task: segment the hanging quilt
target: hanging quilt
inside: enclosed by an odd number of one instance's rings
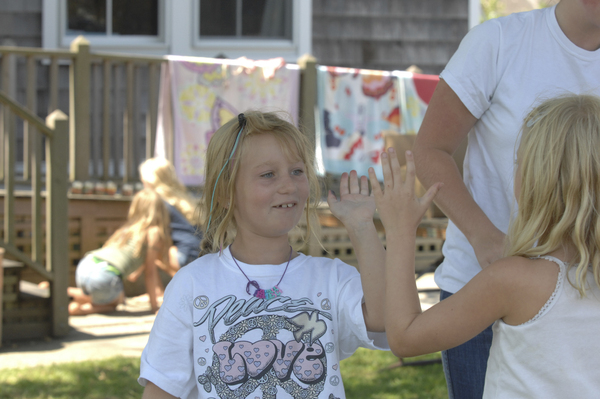
[[[209,140],[219,127],[245,110],[278,111],[285,111],[297,126],[300,72],[298,65],[285,64],[283,59],[256,61],[245,59],[230,60],[190,57],[169,56],[161,72],[161,82],[158,126],[156,141],[156,156],[166,156],[173,153],[173,162],[178,176],[185,185],[198,186],[204,184],[204,170],[205,154]]]
[[[385,137],[392,135],[414,135],[418,131],[438,78],[437,76],[423,75],[397,71],[392,72],[335,67],[319,66],[317,71],[318,95],[317,136],[317,156],[321,173],[340,174],[354,169],[361,175],[367,175],[369,167],[373,167],[378,176],[382,176],[379,158],[381,153],[385,148]]]

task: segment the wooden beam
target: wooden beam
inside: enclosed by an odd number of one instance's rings
[[[1,110],[2,121],[0,123],[0,130],[2,130],[4,159],[3,169],[4,187],[7,193],[4,205],[4,241],[10,243],[14,243],[15,239],[14,195],[16,151],[15,128],[15,118],[10,106],[10,104],[15,102],[8,98],[9,102],[3,101],[4,105]],[[11,96],[14,98],[16,91],[14,78],[16,71],[15,57],[11,54],[4,54],[1,61],[2,87],[8,94],[8,96],[0,92],[0,101],[5,97]]]
[[[26,60],[26,101],[27,107],[33,114],[37,114],[36,109],[37,102],[36,93],[37,86],[36,63],[36,59],[32,56],[28,56]],[[23,180],[29,180],[31,176],[31,162],[33,147],[33,140],[35,133],[34,128],[27,119],[24,120],[23,135],[24,150],[23,153]]]
[[[315,136],[315,118],[314,114],[317,101],[317,81],[316,58],[311,55],[307,54],[298,59],[298,63],[301,69],[301,81],[299,125],[311,140],[314,144]]]
[[[71,44],[71,50],[74,54],[74,60],[70,66],[70,83],[69,87],[70,101],[70,142],[69,161],[70,171],[69,176],[71,181],[76,180],[85,180],[89,178],[90,142],[90,69],[91,61],[89,41],[82,36],[78,36]]]
[[[103,116],[102,121],[102,137],[103,159],[103,179],[108,181],[109,177],[110,147],[111,136],[110,119],[111,114],[110,107],[111,81],[111,68],[112,68],[110,60],[105,59],[103,62],[103,97],[102,112]]]
[[[51,60],[49,72],[49,103],[48,114],[52,113],[54,110],[58,109],[58,103],[59,81],[59,68],[58,61],[57,57],[51,57]]]
[[[158,70],[158,65],[155,63],[151,63],[148,68],[149,80],[149,98],[147,119],[146,144],[146,158],[150,158],[154,156],[154,150],[157,124],[158,102],[158,85],[159,81]]]
[[[46,160],[47,164],[46,179],[47,192],[46,203],[46,241],[47,267],[53,274],[54,278],[51,285],[52,311],[52,332],[54,336],[65,336],[68,332],[68,306],[69,300],[67,292],[69,277],[68,248],[68,202],[67,193],[68,187],[67,156],[69,133],[69,123],[68,118],[61,110],[56,110],[46,118],[48,126],[54,130],[54,137],[46,142]]]
[[[124,116],[123,143],[123,162],[124,166],[123,181],[128,183],[132,178],[133,150],[134,120],[134,67],[133,62],[128,62],[125,64],[126,74],[126,104]]]
[[[15,257],[18,261],[24,263],[24,264],[43,276],[45,278],[51,281],[54,280],[54,275],[50,272],[44,268],[44,266],[39,263],[32,260],[25,254],[12,244],[5,242],[0,242],[0,247],[4,248],[6,252],[11,254],[11,256]]]
[[[6,93],[0,90],[0,102],[7,106],[14,114],[22,118],[27,120],[38,130],[46,136],[51,138],[53,134],[52,130],[47,127],[44,123],[42,119],[35,115],[30,111],[16,102]]]

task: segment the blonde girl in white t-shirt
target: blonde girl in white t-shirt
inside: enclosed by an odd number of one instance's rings
[[[139,382],[146,386],[143,398],[242,398],[267,397],[290,398],[344,398],[344,392],[338,362],[360,347],[381,348],[366,331],[383,331],[383,267],[360,276],[356,269],[337,260],[303,255],[291,247],[288,234],[304,216],[307,227],[307,240],[318,223],[316,213],[320,192],[314,164],[314,148],[307,136],[291,123],[275,113],[250,111],[225,124],[211,137],[206,156],[206,175],[200,225],[205,226],[200,257],[177,272],[167,288],[164,301],[142,355]],[[360,238],[362,219],[369,220],[371,228],[375,205],[373,197],[369,195],[366,176],[361,189],[355,172],[341,189],[342,198],[332,206],[342,220],[357,233],[352,239]],[[357,255],[359,263],[373,260],[365,250]]]
[[[370,176],[377,204],[387,235],[386,276],[386,331],[392,352],[401,357],[413,356],[452,348],[470,339],[494,322],[494,335],[485,382],[484,398],[587,398],[596,397],[600,391],[600,369],[596,355],[600,348],[600,217],[600,98],[589,95],[571,95],[547,100],[531,111],[523,122],[521,143],[517,151],[514,191],[519,210],[510,227],[506,247],[506,257],[495,262],[480,272],[462,290],[422,313],[414,278],[415,230],[441,184],[437,182],[421,200],[414,195],[415,171],[412,154],[407,152],[408,178],[402,182],[396,153],[392,149],[382,156],[385,190],[381,189],[372,170]]]

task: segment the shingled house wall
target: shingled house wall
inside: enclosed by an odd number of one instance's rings
[[[461,40],[468,31],[468,0],[313,0],[313,53],[321,65],[340,66],[385,70],[405,69],[412,65],[418,66],[424,73],[439,74],[457,48]]]

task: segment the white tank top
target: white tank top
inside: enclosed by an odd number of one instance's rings
[[[483,399],[511,398],[600,398],[600,288],[594,283],[591,268],[587,277],[587,297],[581,298],[579,293],[569,282],[569,278],[574,282],[575,268],[568,270],[565,264],[557,258],[546,256],[544,258],[559,264],[560,271],[555,290],[550,298],[534,318],[518,326],[511,326],[499,319],[493,326],[494,335],[487,368]]]

